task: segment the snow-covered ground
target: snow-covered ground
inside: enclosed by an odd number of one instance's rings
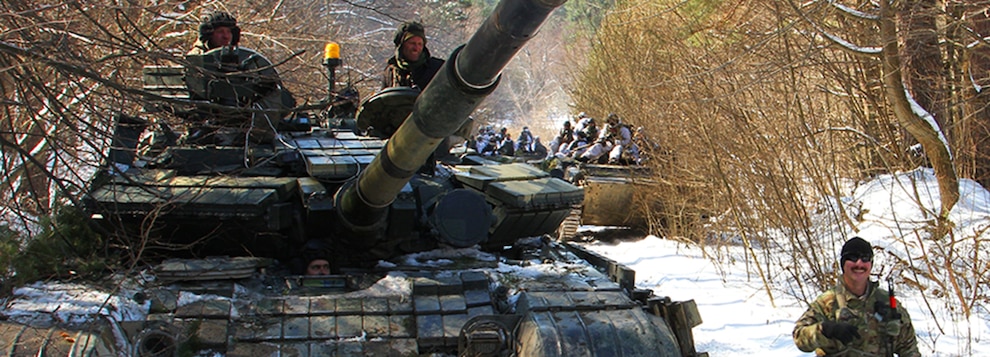
[[[790,335],[795,321],[806,309],[806,302],[799,298],[802,294],[788,290],[795,285],[788,281],[790,275],[768,269],[772,297],[768,294],[760,277],[747,272],[744,251],[739,247],[724,247],[720,256],[738,258],[733,262],[712,262],[698,246],[649,236],[642,239],[615,243],[591,242],[587,247],[628,266],[637,272],[637,285],[677,300],[695,299],[704,322],[694,330],[697,349],[718,357],[747,356],[808,356],[795,348]],[[937,187],[931,170],[919,169],[904,174],[883,176],[859,186],[840,203],[859,211],[862,218],[856,234],[867,239],[889,253],[914,259],[930,248],[899,242],[894,236],[907,236],[925,221],[921,207],[931,211],[938,207]],[[38,283],[16,290],[13,298],[3,302],[0,313],[13,321],[25,322],[40,319],[51,319],[68,322],[94,315],[103,315],[119,320],[143,319],[148,303],[139,304],[129,301],[134,292],[124,288],[109,294],[91,290],[72,284]],[[897,291],[899,300],[909,311],[918,334],[919,346],[924,356],[990,356],[990,316],[984,303],[976,303],[971,319],[961,320],[945,308],[946,297],[924,296],[916,289],[902,287]],[[961,199],[950,216],[958,236],[973,236],[990,226],[990,193],[972,181],[960,181]],[[445,252],[435,257],[426,252],[411,256],[403,264],[443,265],[452,252]],[[543,274],[539,270],[500,265],[499,270],[520,276]],[[983,265],[987,262],[987,250],[983,248],[974,253],[964,251],[972,246],[960,245],[960,254],[981,254]],[[889,264],[882,255],[877,255],[874,272]],[[990,289],[984,284],[975,287],[975,295],[987,296]],[[496,259],[483,253],[455,251],[488,259]],[[824,262],[837,259],[838,252],[821,258]],[[603,227],[581,227],[587,231]],[[568,268],[554,265],[548,268]]]
[[[628,266],[637,272],[637,287],[653,289],[658,295],[669,296],[676,300],[695,299],[704,322],[694,330],[697,349],[720,357],[743,356],[791,356],[814,355],[803,353],[794,346],[791,336],[794,323],[807,308],[806,302],[796,297],[800,295],[787,290],[789,275],[768,273],[771,278],[773,298],[767,293],[759,276],[746,273],[745,254],[741,247],[730,247],[727,256],[737,257],[735,263],[715,263],[704,257],[702,250],[696,246],[650,236],[644,239],[611,244],[599,242],[589,243],[587,247]],[[912,257],[920,256],[916,246],[899,250],[894,234],[907,234],[918,227],[923,218],[918,202],[929,210],[938,210],[937,184],[930,169],[917,169],[903,174],[882,176],[858,187],[844,202],[855,206],[864,212],[858,235],[895,254],[908,254]],[[990,356],[990,317],[985,304],[977,304],[969,321],[956,318],[944,308],[946,297],[923,296],[917,289],[897,287],[898,298],[909,311],[918,336],[919,348],[924,356]],[[990,227],[990,194],[972,180],[960,180],[961,199],[950,215],[958,237]],[[877,255],[873,272],[877,273],[887,263],[882,255]],[[837,247],[834,255],[821,257],[822,260],[837,260]],[[977,291],[986,296],[988,286],[977,286]],[[987,251],[984,247],[981,251],[985,264]]]

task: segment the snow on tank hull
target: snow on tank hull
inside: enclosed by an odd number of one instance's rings
[[[74,310],[73,287],[51,293],[60,297],[58,304],[47,304],[33,315],[14,310],[33,297],[16,291],[5,312],[8,319],[25,324],[0,323],[0,336],[12,336],[4,347],[9,355],[130,356],[222,355],[227,356],[425,355],[517,356],[697,356],[689,330],[701,321],[693,302],[673,302],[636,289],[629,290],[632,270],[581,248],[544,239],[529,239],[518,251],[517,260],[472,249],[448,249],[415,254],[380,263],[378,268],[328,276],[288,276],[267,258],[221,258],[167,261],[140,275],[140,280],[102,300],[107,304],[101,313],[60,319],[78,322],[71,328],[59,323],[58,310]],[[131,313],[127,319],[106,318],[120,308],[132,299],[140,303],[142,313]],[[36,326],[27,328],[26,316],[30,316]],[[57,327],[44,327],[43,318]]]

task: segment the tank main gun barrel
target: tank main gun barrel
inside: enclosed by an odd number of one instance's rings
[[[349,237],[342,237],[352,244],[370,246],[378,242],[384,234],[388,207],[404,186],[424,163],[444,138],[456,132],[480,104],[497,86],[501,71],[527,41],[531,39],[550,14],[567,0],[502,0],[493,12],[466,44],[454,51],[436,76],[418,97],[409,116],[391,137],[384,148],[357,180],[345,185],[337,194],[337,213]]]

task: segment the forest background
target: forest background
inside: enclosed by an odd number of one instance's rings
[[[719,247],[743,245],[749,252],[746,268],[774,294],[765,272],[783,270],[802,283],[797,293],[808,300],[835,282],[834,246],[857,232],[863,212],[828,203],[846,196],[857,184],[883,174],[931,166],[938,178],[941,207],[924,211],[924,228],[904,230],[892,221],[888,238],[923,255],[890,253],[895,263],[887,269],[898,283],[926,293],[964,319],[987,305],[990,256],[985,247],[990,220],[975,231],[957,231],[948,216],[958,198],[960,177],[990,185],[990,97],[982,90],[990,81],[987,3],[971,1],[877,1],[568,0],[506,70],[502,84],[475,114],[476,123],[510,127],[512,133],[527,125],[548,142],[562,122],[583,111],[599,119],[614,111],[632,126],[643,127],[657,146],[648,149],[655,184],[638,195],[633,205],[649,218],[649,232],[666,238],[689,241],[704,247],[713,260],[727,259]],[[315,103],[326,96],[326,70],[321,64],[323,46],[328,39],[341,44],[343,62],[337,80],[367,95],[378,89],[383,62],[393,53],[392,34],[402,21],[416,20],[426,24],[431,52],[442,59],[466,39],[495,4],[493,0],[387,1],[55,1],[23,0],[0,3],[0,141],[2,233],[0,237],[0,264],[4,285],[45,277],[71,278],[135,263],[139,251],[120,262],[102,254],[112,244],[88,229],[76,208],[91,174],[103,162],[114,115],[142,113],[141,66],[179,63],[195,39],[200,17],[218,8],[235,14],[242,29],[241,45],[259,50],[276,63],[285,83],[301,103]],[[838,228],[824,239],[815,229],[824,222]],[[785,258],[764,247],[790,253]]]

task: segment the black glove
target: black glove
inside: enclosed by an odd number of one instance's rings
[[[897,320],[901,319],[901,314],[895,309],[890,306],[889,304],[882,301],[876,301],[874,305],[874,310],[877,315],[879,315],[879,319],[881,322],[885,322]]]
[[[843,322],[837,322],[828,320],[821,323],[822,334],[827,338],[839,340],[844,344],[848,344],[854,340],[861,337],[856,326]]]

